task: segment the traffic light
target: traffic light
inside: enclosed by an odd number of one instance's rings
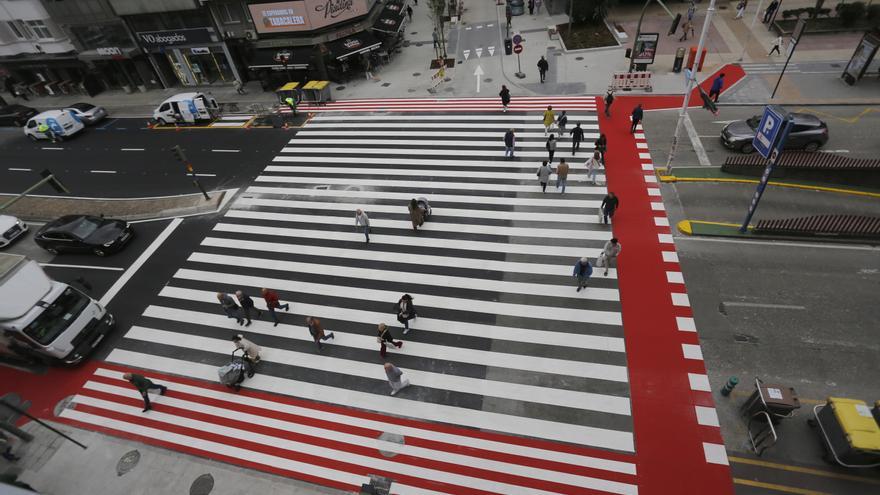
[[[45,168],[40,174],[44,179],[48,179],[47,182],[56,192],[61,193],[69,194],[70,192],[62,183],[55,178],[51,171]]]
[[[189,163],[182,149],[179,145],[176,145],[171,148],[171,151],[177,161],[179,161],[184,164]]]
[[[718,111],[717,106],[714,101],[712,101],[711,97],[705,92],[701,86],[697,86],[701,98],[703,102],[703,106],[702,107],[708,110],[714,114],[712,115],[718,115]]]
[[[681,13],[675,15],[675,17],[669,30],[667,36],[675,34],[682,17]]]

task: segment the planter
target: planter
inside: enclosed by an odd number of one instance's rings
[[[569,53],[574,52],[590,50],[598,50],[612,48],[618,48],[620,43],[613,33],[607,23],[604,22],[596,25],[572,25],[573,36],[569,35],[567,28],[568,24],[560,24],[555,27],[558,34],[558,38],[563,47],[563,50]]]
[[[808,20],[804,33],[819,34],[846,32],[862,32],[873,28],[872,23],[866,19],[858,22],[851,26],[845,26],[841,25],[838,17],[831,17],[823,18],[821,17],[816,19]],[[787,35],[792,33],[798,21],[796,18],[789,20],[777,20],[773,22],[773,28],[779,35]]]

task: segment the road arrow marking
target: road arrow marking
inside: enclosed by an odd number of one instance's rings
[[[475,70],[474,74],[476,78],[476,92],[478,93],[480,92],[481,78],[484,73],[483,69],[479,64]]]
[[[478,58],[480,58],[482,54],[483,50],[481,47],[480,48],[476,48],[475,51]]]
[[[489,46],[488,49],[490,56],[494,56],[495,47],[493,46]]]
[[[470,50],[463,50],[463,55],[465,60],[467,60],[470,54]]]
[[[493,24],[487,24],[486,27],[492,27],[495,25]]]
[[[476,29],[482,29],[483,27],[483,25],[478,25],[477,24]]]
[[[470,30],[473,28],[469,26],[464,29],[468,30]]]

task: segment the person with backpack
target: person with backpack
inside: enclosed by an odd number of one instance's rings
[[[565,132],[568,119],[567,114],[565,110],[563,110],[560,115],[557,119],[557,123],[558,131],[561,138]]]
[[[550,135],[545,144],[545,148],[547,149],[548,153],[548,162],[552,163],[553,158],[557,147],[557,142],[553,134]]]
[[[582,257],[574,264],[573,274],[577,279],[577,283],[578,283],[576,292],[579,292],[587,287],[589,279],[593,272],[593,269],[587,257]]]
[[[539,62],[538,60],[537,66],[539,70],[540,82],[543,83],[545,82],[546,74],[549,69],[549,64],[545,57],[541,56]]]
[[[414,197],[409,203],[408,208],[410,215],[413,230],[418,230],[418,227],[422,226],[424,222],[425,218],[425,212],[420,206]]]
[[[506,113],[511,100],[510,92],[506,85],[502,85],[502,88],[499,94],[503,108],[503,113]]]
[[[572,141],[572,149],[571,153],[573,157],[578,149],[579,150],[581,142],[584,138],[584,133],[580,122],[578,122],[575,127],[570,132],[571,137]]]

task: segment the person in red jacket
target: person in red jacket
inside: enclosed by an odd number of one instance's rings
[[[275,310],[278,308],[288,311],[290,305],[287,303],[281,304],[277,293],[267,288],[262,288],[261,293],[266,303],[267,308],[274,321],[274,326],[278,326],[279,322]]]

